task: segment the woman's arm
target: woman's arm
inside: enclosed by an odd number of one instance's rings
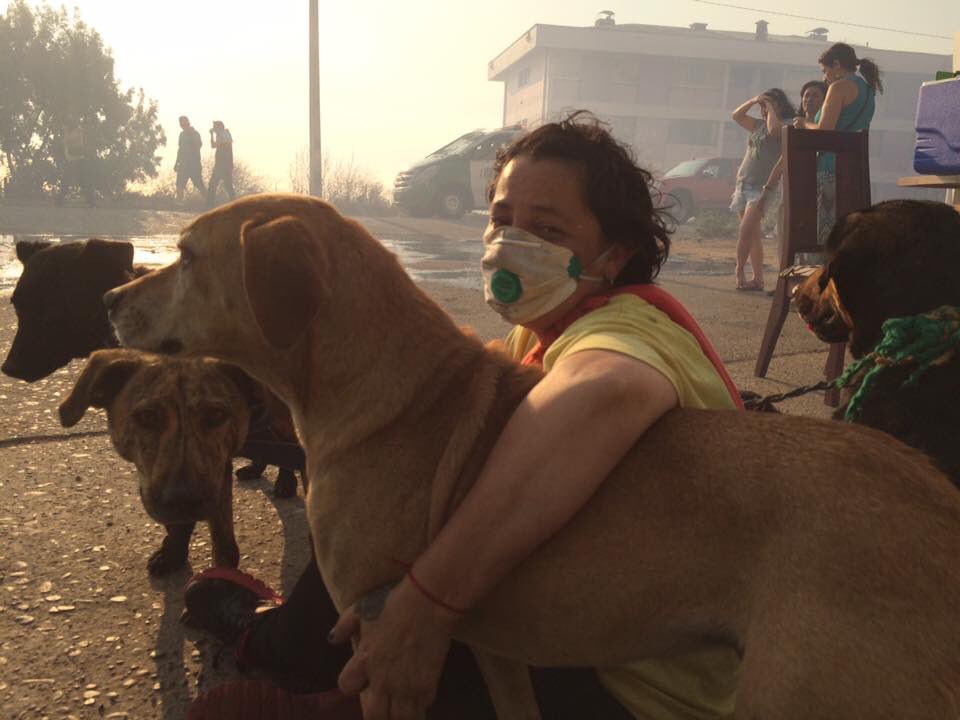
[[[760,103],[760,97],[757,96],[748,100],[733,111],[731,118],[738,124],[749,132],[753,132],[761,122],[760,120],[751,116],[747,115],[748,111],[755,105]]]
[[[780,135],[780,130],[782,125],[782,121],[776,110],[774,102],[767,101],[765,104],[767,110],[766,119],[766,124],[769,135],[779,141]]]
[[[383,709],[389,706],[392,719],[396,707],[423,707],[431,702],[456,616],[451,608],[468,609],[478,603],[506,574],[564,526],[587,501],[632,445],[653,423],[679,402],[675,388],[664,375],[639,360],[614,352],[588,349],[563,359],[528,395],[507,423],[473,488],[429,547],[412,566],[416,584],[407,576],[389,595],[379,621],[365,623],[354,656],[341,675],[341,690],[355,693],[370,685],[362,697],[366,719],[387,717]],[[335,639],[342,641],[357,633],[360,623],[354,614],[345,613],[335,630]]]

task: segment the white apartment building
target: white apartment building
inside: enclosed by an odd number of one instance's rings
[[[567,110],[585,108],[610,123],[616,136],[632,145],[640,163],[659,173],[684,160],[697,157],[743,157],[746,133],[729,119],[732,112],[743,101],[771,87],[781,87],[798,106],[800,87],[808,80],[821,79],[817,58],[832,43],[824,27],[806,37],[769,34],[767,21],[759,20],[754,32],[717,31],[697,22],[687,28],[615,23],[611,13],[605,13],[593,26],[577,27],[536,24],[488,64],[488,79],[504,84],[503,125],[522,123],[529,127],[555,119]],[[879,66],[884,87],[870,131],[871,168],[874,200],[912,194],[895,186],[896,178],[912,174],[916,104],[921,82],[934,79],[936,71],[952,67],[952,56],[854,46],[858,56],[872,58]]]

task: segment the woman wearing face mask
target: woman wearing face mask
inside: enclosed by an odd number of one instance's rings
[[[796,117],[794,127],[817,130],[864,131],[868,129],[875,111],[875,95],[883,92],[879,69],[873,61],[866,58],[858,59],[853,48],[845,43],[836,43],[819,56],[819,63],[828,87],[822,107],[812,120]],[[833,153],[820,153],[817,160],[818,238],[819,244],[824,244],[835,222],[835,157]]]
[[[548,372],[510,418],[474,487],[437,537],[390,594],[378,620],[362,623],[352,608],[343,614],[332,636],[341,643],[354,638],[356,652],[339,679],[343,691],[360,693],[367,720],[415,718],[430,703],[455,623],[521,561],[555,533],[582,507],[621,457],[656,420],[675,406],[732,409],[740,402],[729,376],[692,319],[672,298],[652,284],[669,250],[669,234],[649,192],[650,177],[600,124],[576,116],[543,126],[514,142],[498,157],[491,189],[490,221],[484,236],[483,272],[486,298],[492,308],[517,325],[505,341],[509,353],[520,362],[540,365]],[[739,660],[733,648],[718,645],[675,657],[614,668],[534,672],[534,681],[544,718],[572,717],[562,698],[577,698],[579,688],[601,683],[620,704],[587,717],[705,718],[732,715]]]
[[[762,94],[745,102],[732,113],[732,119],[749,132],[747,148],[738,172],[736,188],[731,201],[731,210],[737,213],[740,220],[738,235],[735,277],[737,290],[762,291],[764,286],[763,271],[762,219],[764,206],[761,200],[766,200],[777,191],[766,182],[781,156],[780,139],[782,123],[790,120],[797,114],[783,91],[778,88],[771,88]],[[753,278],[748,282],[745,277],[745,265],[749,257]],[[747,114],[754,105],[759,105],[761,117],[757,118]]]

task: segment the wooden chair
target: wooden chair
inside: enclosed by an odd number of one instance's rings
[[[781,131],[784,162],[783,184],[784,218],[780,249],[779,273],[771,307],[755,367],[755,377],[765,377],[776,344],[789,311],[793,291],[802,278],[791,274],[791,268],[805,263],[798,263],[797,253],[824,253],[825,247],[817,243],[816,159],[818,151],[836,153],[836,215],[838,219],[851,212],[870,205],[870,180],[867,132],[801,130],[788,126]],[[830,347],[824,373],[827,380],[833,380],[842,373],[847,343],[833,343]],[[827,391],[826,403],[835,407],[839,399],[839,390]]]

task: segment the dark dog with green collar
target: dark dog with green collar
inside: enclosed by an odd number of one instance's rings
[[[900,200],[881,203],[851,214],[837,223],[828,240],[829,259],[823,270],[799,287],[795,300],[800,313],[820,339],[828,342],[849,341],[851,353],[857,361],[844,376],[844,401],[834,416],[880,429],[927,453],[960,488],[960,366],[958,308],[960,304],[960,215],[951,206],[935,202]]]

